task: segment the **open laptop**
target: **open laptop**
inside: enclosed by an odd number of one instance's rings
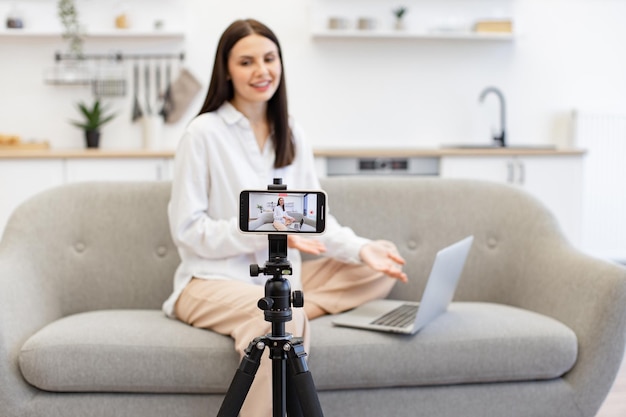
[[[354,309],[336,316],[333,320],[333,325],[407,334],[413,334],[417,332],[445,311],[452,299],[473,241],[473,235],[440,250],[437,254],[421,300],[417,302],[383,299],[370,301]]]

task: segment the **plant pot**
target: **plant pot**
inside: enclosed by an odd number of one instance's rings
[[[99,146],[100,136],[101,132],[97,130],[92,130],[88,131],[85,131],[85,136],[86,144],[87,148],[98,148]]]

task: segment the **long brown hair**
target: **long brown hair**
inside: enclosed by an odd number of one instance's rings
[[[206,98],[199,114],[215,111],[226,101],[233,99],[234,95],[234,89],[228,73],[228,59],[231,51],[235,44],[241,39],[252,34],[256,34],[266,37],[276,44],[282,68],[280,80],[277,90],[269,101],[267,108],[267,118],[273,130],[272,139],[276,153],[274,167],[280,168],[291,164],[295,157],[295,147],[288,121],[288,109],[284,67],[281,48],[277,37],[267,26],[253,19],[234,21],[224,32],[219,41],[217,49],[210,83]]]

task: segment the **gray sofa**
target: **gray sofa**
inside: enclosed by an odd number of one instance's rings
[[[323,182],[333,214],[365,237],[393,239],[406,259],[410,284],[396,284],[392,298],[419,299],[436,250],[471,233],[476,237],[454,300],[448,312],[413,337],[333,327],[329,316],[313,320],[309,363],[325,416],[372,417],[458,416],[497,417],[593,416],[609,391],[622,359],[626,332],[626,269],[582,254],[565,241],[554,218],[534,199],[513,187],[483,182],[429,178],[331,178]],[[45,191],[21,205],[10,219],[0,245],[0,415],[5,417],[174,416],[215,416],[239,361],[230,338],[165,318],[159,308],[172,289],[172,276],[179,260],[168,231],[166,212],[170,183],[79,183]]]
[[[274,217],[272,212],[265,212],[260,214],[258,218],[250,221],[248,225],[248,230],[260,232],[275,232],[276,230],[273,225]],[[299,224],[304,217],[304,221],[301,227],[301,231],[315,232],[315,220],[303,216],[302,213],[292,212],[287,212],[287,214],[295,219],[295,223]]]

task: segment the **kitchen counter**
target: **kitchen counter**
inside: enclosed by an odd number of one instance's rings
[[[169,158],[174,156],[175,150],[154,150],[134,149],[124,150],[118,149],[114,150],[102,149],[35,149],[31,150],[21,149],[10,149],[10,147],[2,147],[0,150],[0,159],[63,159],[86,158],[100,158],[104,159],[115,158]]]
[[[440,148],[356,149],[314,149],[315,157],[329,158],[340,157],[375,158],[382,157],[397,157],[401,158],[416,157],[469,156],[554,156],[583,155],[587,151],[579,149],[554,149],[537,147],[477,148],[463,148],[444,147]],[[175,150],[114,149],[48,149],[28,150],[12,149],[3,146],[0,150],[0,159],[53,159],[60,158],[64,159],[81,158],[171,158],[175,155]]]
[[[587,151],[579,149],[560,149],[537,147],[532,147],[509,147],[503,148],[493,147],[480,147],[472,148],[452,147],[430,148],[401,148],[395,149],[391,148],[379,149],[316,149],[314,152],[316,157],[354,157],[361,158],[394,157],[404,158],[413,157],[431,157],[454,156],[513,156],[517,155],[534,156],[540,156],[542,155],[551,156],[582,155]]]

